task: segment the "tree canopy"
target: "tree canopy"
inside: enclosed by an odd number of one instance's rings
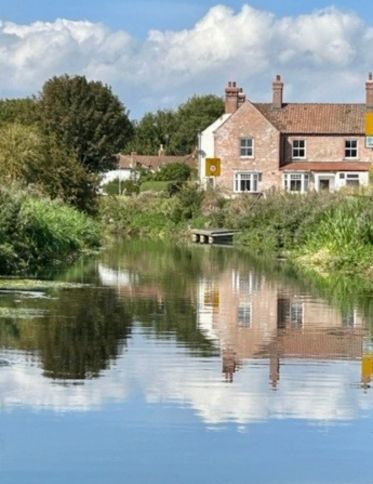
[[[46,133],[54,135],[61,144],[74,152],[82,164],[91,171],[97,172],[112,168],[115,163],[115,154],[122,150],[131,137],[133,130],[132,125],[128,117],[128,111],[116,96],[112,93],[111,88],[98,81],[89,81],[83,76],[65,76],[55,77],[45,83],[39,98],[41,124]]]
[[[157,155],[161,144],[164,146],[167,154],[174,155],[185,155],[193,152],[197,144],[197,138],[198,134],[224,113],[224,104],[222,99],[213,95],[206,95],[204,96],[194,96],[176,110],[159,110],[155,113],[147,113],[135,127],[135,134],[132,142],[127,145],[127,152],[135,151],[141,154],[152,155]]]

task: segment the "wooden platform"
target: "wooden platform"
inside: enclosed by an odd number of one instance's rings
[[[192,241],[196,243],[207,244],[225,244],[232,243],[234,234],[237,234],[237,231],[230,229],[225,229],[194,229],[191,231],[192,235]]]

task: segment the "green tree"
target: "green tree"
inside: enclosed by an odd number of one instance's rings
[[[32,98],[25,98],[23,99],[4,99],[0,100],[0,125],[12,123],[19,123],[25,125],[35,125],[39,123],[39,118],[38,103],[36,99]]]
[[[27,173],[30,166],[37,165],[42,157],[42,137],[39,130],[35,127],[29,126],[25,126],[19,123],[11,123],[0,127],[0,179],[5,183],[13,182],[27,179]]]
[[[27,126],[17,123],[0,126],[0,180],[3,184],[16,183],[20,185],[27,185],[32,184],[36,186],[45,194],[53,198],[58,198],[80,209],[91,213],[95,211],[96,207],[97,192],[99,180],[97,175],[89,171],[80,163],[75,154],[61,146],[54,137],[44,135],[36,126]]]
[[[222,99],[214,95],[205,95],[203,96],[195,96],[191,98],[184,104],[179,107],[176,113],[175,125],[176,129],[170,141],[170,152],[177,154],[190,154],[196,147],[198,134],[206,128],[224,113],[224,104]]]
[[[159,110],[155,113],[146,113],[140,122],[135,125],[135,132],[133,140],[127,145],[126,152],[134,151],[140,154],[149,155],[157,155],[161,144],[165,147],[166,154],[173,155],[183,155],[190,154],[196,148],[198,134],[223,114],[224,110],[224,104],[222,99],[213,95],[207,95],[203,96],[195,96],[190,99],[179,107],[176,111],[168,110]]]
[[[184,163],[180,163],[176,162],[162,166],[159,171],[154,174],[153,179],[157,181],[174,181],[183,182],[189,179],[191,172],[191,168]]]
[[[176,116],[175,112],[168,110],[159,110],[155,113],[146,113],[143,117],[140,122],[135,125],[135,134],[133,139],[127,146],[127,153],[132,151],[146,155],[158,155],[161,143],[167,151],[170,140],[175,132],[175,120]]]
[[[41,122],[44,129],[48,135],[54,135],[58,141],[69,150],[73,151],[84,166],[91,171],[98,172],[115,166],[115,154],[122,150],[131,137],[134,130],[128,116],[128,111],[116,96],[112,93],[111,88],[97,81],[89,81],[83,76],[76,76],[72,77],[65,75],[60,77],[54,77],[46,82],[39,97]]]

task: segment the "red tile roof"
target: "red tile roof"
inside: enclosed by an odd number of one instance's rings
[[[119,154],[118,157],[119,167],[125,169],[135,168],[139,166],[156,170],[160,168],[161,166],[176,162],[185,163],[193,168],[197,167],[196,166],[196,159],[193,154],[187,155],[176,156],[164,155],[159,156],[157,155],[136,155],[138,154],[125,155]]]
[[[364,162],[360,162],[296,162],[289,163],[280,167],[281,170],[290,171],[294,171],[333,172],[337,171],[342,172],[360,172],[369,171],[372,163]]]
[[[365,135],[365,120],[366,104],[340,104],[304,103],[293,103],[283,104],[283,107],[279,109],[274,108],[272,103],[254,103],[254,105],[280,132],[296,134],[340,134]]]

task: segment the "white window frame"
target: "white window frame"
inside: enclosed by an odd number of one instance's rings
[[[310,174],[307,172],[286,172],[288,173],[284,173],[284,188],[286,192],[293,193],[304,193],[308,192],[309,188],[310,178]],[[299,179],[301,183],[301,187],[300,191],[296,190],[292,190],[290,189],[291,185],[291,181],[299,181]]]
[[[355,173],[347,172],[346,171],[344,181],[345,179],[345,186],[361,186],[360,173]],[[349,180],[356,181],[358,181],[358,185],[349,185],[348,182]]]
[[[235,171],[234,174],[233,185],[233,189],[234,193],[260,193],[259,186],[260,181],[261,183],[261,173],[256,171]],[[244,176],[243,178],[250,181],[250,188],[256,185],[256,190],[251,189],[249,190],[241,190],[240,188],[242,175]]]
[[[239,327],[244,328],[250,328],[252,324],[252,304],[249,302],[239,302],[238,306],[237,307],[237,319]]]
[[[346,138],[344,141],[344,159],[355,160],[359,159],[359,140],[355,138]],[[347,154],[346,154],[349,149],[349,151],[356,150],[356,156],[347,156]],[[347,143],[352,143],[350,142],[354,142],[356,143],[356,147],[354,148],[349,148],[347,147]]]
[[[293,301],[290,303],[289,312],[289,319],[291,327],[297,328],[305,326],[304,325],[304,303],[300,301]],[[300,320],[299,318],[300,315]]]
[[[250,159],[254,158],[255,148],[255,142],[254,138],[250,137],[241,137],[240,140],[240,147],[239,145],[240,153],[240,158],[246,159]],[[249,139],[251,142],[251,146],[242,146],[242,142],[248,141]],[[242,154],[242,150],[248,150],[251,148],[251,154],[252,155]]]
[[[306,159],[306,148],[307,150],[306,144],[306,140],[304,139],[299,138],[297,139],[293,139],[292,142],[292,159]],[[304,150],[304,154],[303,156],[297,155],[294,154],[295,150]],[[305,146],[301,147],[297,146],[296,148],[294,145],[296,143],[300,143],[298,142],[303,142]]]

